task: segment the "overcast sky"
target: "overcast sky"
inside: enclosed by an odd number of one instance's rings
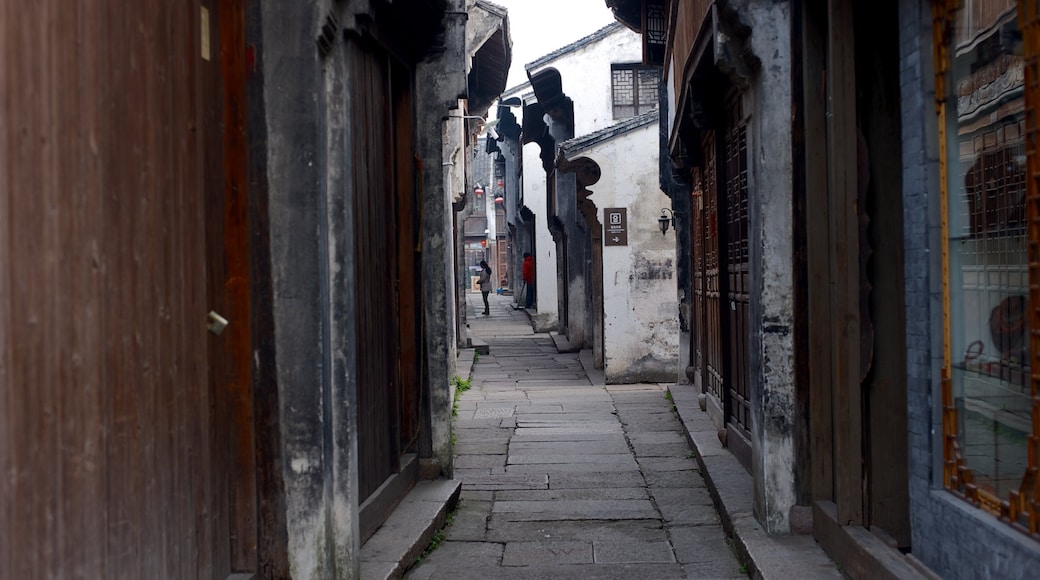
[[[556,49],[571,43],[613,22],[612,12],[606,7],[605,0],[490,0],[508,9],[510,32],[513,44],[512,63],[506,87],[511,88],[527,81],[524,65]]]

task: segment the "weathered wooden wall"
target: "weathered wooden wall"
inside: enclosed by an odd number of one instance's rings
[[[689,64],[703,24],[706,18],[711,18],[711,8],[714,0],[673,0],[679,3],[673,12],[675,19],[670,25],[672,36],[670,50],[671,56],[674,66],[674,75],[670,80],[677,95],[681,93],[685,80],[686,66],[696,66],[696,62]]]
[[[230,460],[224,447],[208,443],[229,438],[211,409],[227,409],[209,387],[206,263],[206,196],[221,194],[224,179],[206,174],[220,167],[202,160],[222,144],[208,142],[220,133],[202,125],[220,121],[203,97],[217,94],[213,79],[219,72],[215,22],[210,22],[210,61],[202,60],[200,2],[41,1],[0,5],[0,474],[0,578],[211,578],[228,570],[227,489],[220,471]]]

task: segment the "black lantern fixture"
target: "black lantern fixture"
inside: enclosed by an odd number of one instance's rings
[[[667,208],[662,208],[660,217],[658,219],[659,227],[663,235],[667,234],[670,224],[674,229],[675,221],[674,212]]]
[[[677,211],[667,208],[662,208],[660,217],[658,219],[658,224],[663,236],[666,234],[670,226],[675,229],[675,225],[676,216],[687,215],[688,212],[683,212]]]

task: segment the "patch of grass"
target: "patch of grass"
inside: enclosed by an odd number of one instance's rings
[[[473,364],[477,363],[479,360],[480,355],[479,352],[474,351]]]
[[[748,573],[748,568],[746,564],[742,563],[740,566],[740,572],[743,574],[747,575]]]
[[[674,402],[672,395],[670,391],[665,391],[664,397],[670,404],[670,408],[673,413],[677,412],[677,408]]]
[[[455,509],[450,512],[446,515],[445,521],[443,526],[435,532],[429,544],[421,554],[416,559],[414,565],[418,565],[424,559],[428,557],[431,553],[437,549],[444,540],[446,529],[451,526],[460,506],[456,505]]]
[[[458,376],[453,376],[451,380],[452,384],[456,387],[456,396],[470,389],[472,385],[470,379],[463,379]]]
[[[455,393],[452,410],[452,417],[456,417],[458,409],[458,400],[461,395],[472,387],[470,379],[463,379],[456,375],[451,378],[451,382],[455,388]]]

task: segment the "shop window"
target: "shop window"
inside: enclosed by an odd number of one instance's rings
[[[624,119],[639,115],[657,107],[658,97],[659,73],[658,69],[637,64],[612,64],[612,78],[611,76],[613,112],[615,119]]]
[[[943,391],[944,483],[948,489],[1010,523],[1035,534],[1037,530],[1036,477],[1038,446],[1036,380],[1031,377],[1035,356],[1030,343],[1030,329],[1037,329],[1037,301],[1029,286],[1040,281],[1030,269],[1029,248],[1040,236],[1027,230],[1027,161],[1027,131],[1027,106],[1035,106],[1026,95],[1024,77],[1026,58],[1015,1],[964,0],[937,11],[937,87],[945,99],[939,104],[945,167],[943,179],[944,233],[944,356]]]

